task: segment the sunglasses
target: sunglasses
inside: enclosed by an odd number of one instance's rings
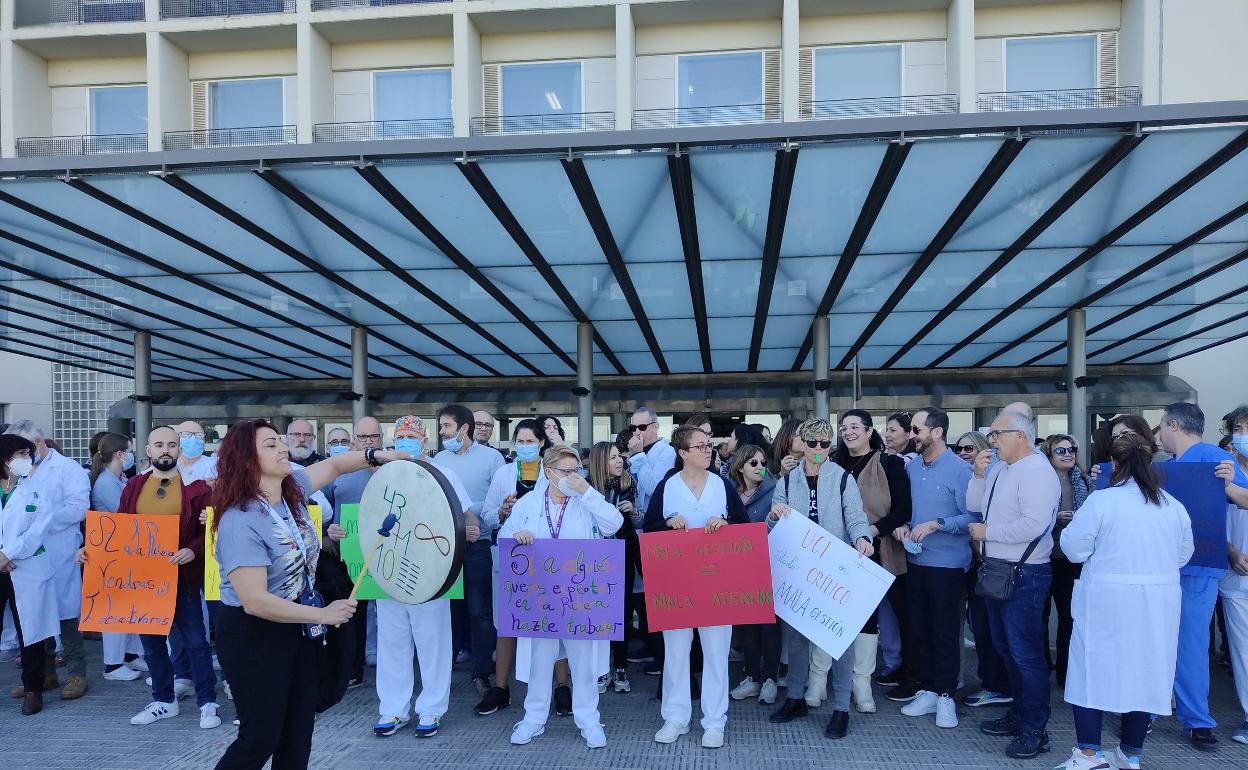
[[[1077,455],[1078,451],[1078,447],[1057,447],[1052,450],[1054,454],[1059,456],[1072,455]]]
[[[806,446],[812,449],[818,448],[827,449],[831,447],[833,442],[829,440],[805,440]]]
[[[955,447],[957,453],[961,454],[972,453],[977,451],[978,447],[974,445],[959,445]]]
[[[639,424],[630,424],[628,429],[632,432],[641,432],[646,430],[650,427],[657,424],[652,422],[651,423]]]
[[[753,459],[746,462],[746,465],[753,467],[758,467],[763,464],[761,460]]]
[[[913,424],[909,432],[913,435],[919,435],[921,432],[921,427]]]
[[[165,499],[167,492],[167,487],[172,480],[168,478],[163,478],[160,480],[160,484],[156,492],[156,497],[159,499]]]

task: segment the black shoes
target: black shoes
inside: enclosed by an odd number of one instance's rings
[[[885,694],[889,700],[897,702],[908,702],[914,700],[920,689],[916,684],[903,682]]]
[[[787,723],[798,717],[804,717],[808,715],[808,706],[803,698],[787,698],[780,708],[769,716],[769,721],[773,723]]]
[[[487,715],[492,714],[502,708],[507,708],[510,704],[510,697],[509,688],[503,688],[495,686],[490,688],[483,698],[474,708],[475,713],[479,715]]]
[[[825,737],[832,739],[840,739],[846,737],[848,728],[848,722],[849,716],[848,712],[842,711],[834,711],[830,720],[825,728],[824,733]]]
[[[568,716],[572,714],[572,694],[569,685],[557,685],[554,691],[554,698],[556,713],[559,716]]]
[[[898,667],[890,671],[878,673],[873,680],[874,684],[883,687],[897,687],[903,683],[907,678],[907,674],[902,667]]]
[[[1194,728],[1185,731],[1185,735],[1193,747],[1202,751],[1212,751],[1216,749],[1217,739],[1210,728]]]
[[[1021,731],[1019,719],[1010,713],[1004,716],[996,719],[983,720],[980,725],[980,731],[986,735],[995,736],[1019,736]]]
[[[1029,759],[1049,750],[1049,737],[1046,731],[1034,732],[1020,732],[1007,747],[1005,752],[1008,757],[1020,759]]]

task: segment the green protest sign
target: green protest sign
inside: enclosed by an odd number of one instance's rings
[[[359,504],[345,504],[341,506],[340,524],[346,531],[346,536],[340,543],[342,557],[347,566],[352,579],[358,575],[364,560],[359,534]],[[373,579],[371,574],[365,574],[357,595],[357,599],[364,600],[391,599]],[[448,591],[440,598],[463,599],[463,572]]]

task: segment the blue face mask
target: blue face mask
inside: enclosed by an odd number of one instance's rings
[[[180,445],[182,455],[190,459],[194,459],[200,457],[203,453],[205,445],[204,438],[192,437],[181,438]]]
[[[537,460],[540,453],[540,444],[530,444],[520,445],[518,444],[514,446],[516,458],[523,462],[531,462]]]
[[[421,454],[423,447],[423,443],[420,439],[409,437],[402,437],[395,440],[395,448],[397,451],[406,452],[414,458]]]
[[[1231,443],[1234,450],[1242,457],[1248,457],[1248,435],[1241,435],[1237,434],[1232,436]]]
[[[329,448],[329,456],[334,457],[342,454],[349,451],[349,447],[343,446],[333,446]]]
[[[135,462],[133,453],[127,451],[122,468],[123,472],[126,472],[134,468]]]
[[[463,441],[457,436],[448,439],[444,439],[442,443],[444,449],[453,453],[457,453],[463,446]]]

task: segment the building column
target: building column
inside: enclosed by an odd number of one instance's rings
[[[782,79],[781,85],[782,115],[784,122],[797,122],[800,118],[799,58],[800,42],[799,32],[800,26],[800,0],[784,0],[782,14],[781,63]]]
[[[575,391],[577,398],[578,430],[578,444],[581,449],[587,449],[593,446],[593,329],[592,323],[582,322],[577,325],[577,387]]]
[[[296,125],[298,143],[309,143],[313,142],[313,129],[316,124],[334,121],[333,108],[334,88],[330,44],[320,32],[306,19],[301,19],[297,25],[297,67],[296,72],[297,110]]]
[[[829,415],[829,391],[821,387],[821,383],[826,382],[829,377],[830,330],[829,317],[825,315],[815,316],[813,327],[813,414],[816,419],[827,419]]]
[[[975,53],[975,15],[974,0],[951,0],[948,13],[946,58],[947,64],[947,89],[958,97],[959,113],[977,112],[976,62]]]
[[[1121,25],[1119,40],[1119,75],[1118,82],[1120,86],[1140,86],[1142,105],[1161,104],[1161,0],[1123,0],[1121,14]]]
[[[171,131],[184,131],[192,128],[191,87],[189,73],[189,56],[182,48],[159,32],[147,32],[147,42],[148,150],[155,152],[162,150],[164,134]]]
[[[632,18],[631,7],[628,3],[621,3],[615,7],[615,87],[616,91],[615,108],[615,128],[622,131],[631,129],[635,78],[635,61],[636,57],[635,38],[635,24]]]
[[[1077,384],[1086,376],[1086,312],[1082,307],[1068,311],[1067,320],[1067,367],[1066,371],[1068,426],[1068,432],[1075,440],[1076,445],[1085,448],[1079,456],[1080,465],[1086,467],[1090,443],[1087,396],[1084,386]]]
[[[352,391],[357,397],[352,403],[352,418],[353,424],[357,424],[363,417],[368,416],[368,361],[367,346],[368,342],[367,329],[363,327],[352,327]]]
[[[135,331],[133,340],[134,358],[134,381],[135,427],[134,445],[136,460],[146,455],[147,438],[152,428],[151,340],[149,332]]]
[[[452,80],[454,136],[465,137],[470,135],[472,117],[480,116],[483,110],[481,46],[480,35],[471,18],[466,12],[455,12],[453,16],[453,59]]]

